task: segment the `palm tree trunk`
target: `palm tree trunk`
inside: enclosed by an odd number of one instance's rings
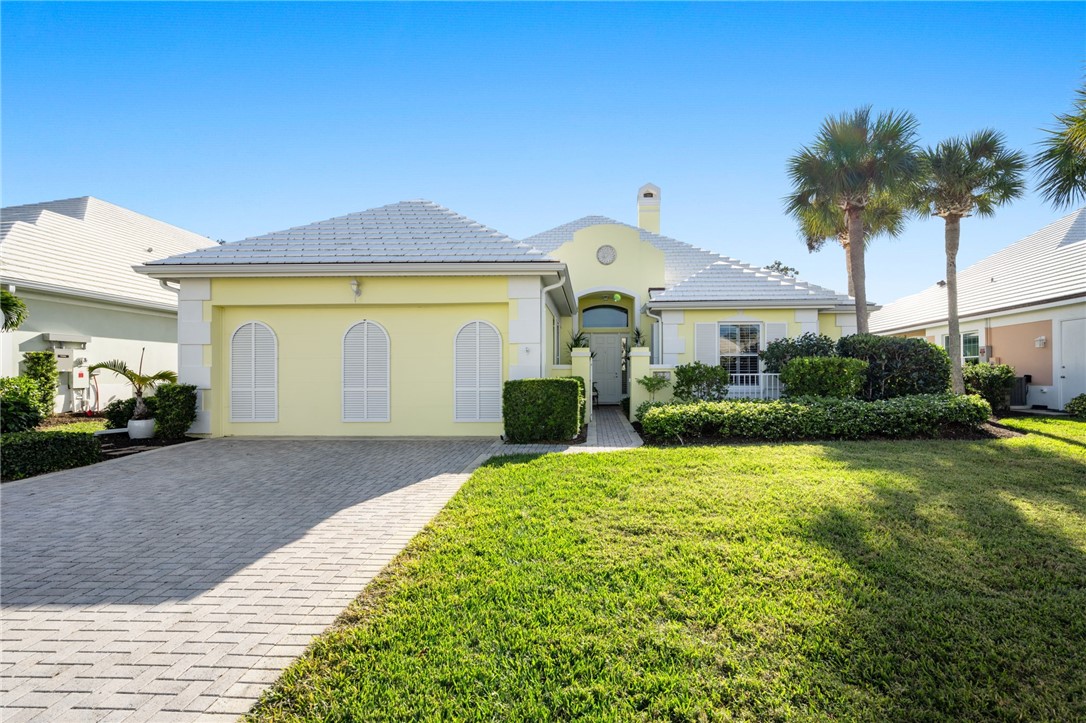
[[[847,276],[847,292],[849,296],[855,296],[855,287],[852,269],[852,261],[850,247],[850,243],[847,236],[843,236],[839,238],[840,243],[844,250]]]
[[[864,250],[864,232],[862,214],[862,208],[850,208],[846,210],[849,240],[849,252],[851,275],[853,282],[853,294],[855,301],[857,333],[868,333],[868,314],[865,285],[866,281]]]
[[[951,372],[952,390],[954,394],[965,394],[962,370],[962,355],[958,303],[956,268],[956,256],[958,251],[960,238],[960,216],[949,215],[945,217],[946,279],[948,326],[948,345],[947,350],[951,363]]]

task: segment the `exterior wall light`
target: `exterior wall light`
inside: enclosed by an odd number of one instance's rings
[[[1046,348],[1047,340],[1045,336],[1039,336],[1034,340],[1035,348]]]
[[[351,279],[350,286],[354,296],[356,299],[360,297],[361,291],[361,287],[360,282],[356,279]]]

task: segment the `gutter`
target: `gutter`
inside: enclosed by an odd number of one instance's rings
[[[856,310],[854,305],[844,305],[831,301],[802,301],[760,300],[752,299],[750,300],[704,301],[680,301],[658,300],[648,302],[647,307],[655,309],[747,309],[770,308],[810,308],[845,313]],[[872,310],[882,309],[881,305],[870,303],[867,307]]]
[[[138,265],[131,267],[137,273],[159,279],[222,277],[332,277],[358,275],[373,276],[400,276],[429,275],[438,276],[533,275],[566,271],[565,263],[555,261],[501,262],[449,262],[336,263],[293,263],[271,264],[267,263],[203,264],[160,264]]]
[[[539,378],[545,378],[545,357],[546,340],[544,335],[546,314],[547,309],[546,302],[547,296],[549,292],[566,284],[568,276],[564,277],[561,271],[557,271],[557,281],[553,284],[543,287],[541,291],[540,330],[541,337],[539,366],[540,368]]]

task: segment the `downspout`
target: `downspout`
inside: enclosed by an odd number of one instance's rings
[[[663,363],[664,356],[663,352],[664,336],[662,325],[662,317],[654,315],[647,303],[644,308],[644,314],[649,317],[656,320],[660,329],[660,333],[658,349],[658,356],[656,363]]]
[[[539,378],[545,378],[545,363],[546,339],[544,335],[547,308],[546,303],[547,294],[551,291],[562,286],[565,282],[561,271],[557,271],[556,274],[558,279],[556,283],[545,287],[541,291],[541,306],[540,331],[541,335],[540,354],[540,369]]]
[[[180,289],[177,287],[170,286],[165,279],[160,279],[159,282],[161,287],[166,290],[173,292],[175,294],[179,294]]]

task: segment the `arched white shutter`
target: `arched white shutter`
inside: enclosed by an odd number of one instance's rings
[[[230,369],[231,421],[244,422],[277,421],[277,342],[274,332],[262,322],[247,322],[239,327],[232,335]]]
[[[694,356],[696,362],[712,366],[719,366],[721,362],[720,357],[720,346],[719,323],[695,323],[695,343]]]
[[[388,335],[384,328],[375,322],[367,320],[354,325],[345,334],[343,342],[343,387],[342,412],[344,421],[361,421],[382,422],[390,420],[390,348]]]
[[[455,421],[501,421],[502,364],[501,337],[497,329],[487,322],[475,321],[464,325],[456,335],[454,352],[455,358],[454,385]]]

